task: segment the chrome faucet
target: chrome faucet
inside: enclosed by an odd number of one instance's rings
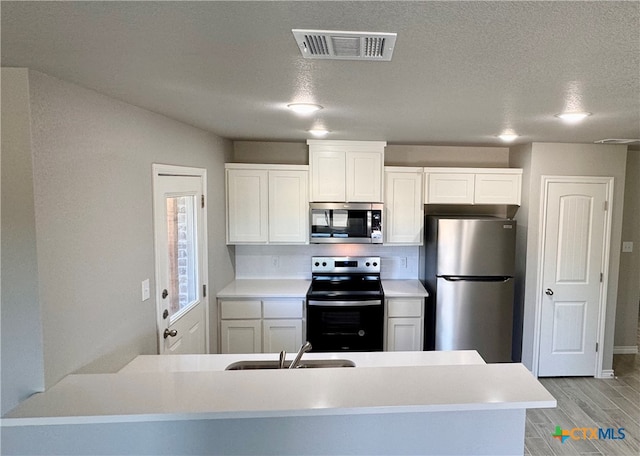
[[[297,368],[304,353],[310,351],[312,348],[311,343],[307,341],[306,343],[301,346],[295,358],[291,363],[288,368],[291,369]]]
[[[282,350],[280,353],[279,358],[279,369],[284,369],[285,365],[285,363],[286,351]]]

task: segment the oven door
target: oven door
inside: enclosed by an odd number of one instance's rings
[[[356,301],[352,300],[307,300],[307,340],[312,344],[314,352],[367,351],[382,351],[383,347],[384,305],[382,299]]]

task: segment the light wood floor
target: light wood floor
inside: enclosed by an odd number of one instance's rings
[[[557,400],[559,406],[554,409],[534,409],[527,411],[525,442],[525,455],[537,456],[542,455],[601,455],[606,456],[629,455],[640,456],[640,355],[614,355],[613,366],[616,378],[612,379],[600,379],[581,377],[540,378],[541,382]],[[621,440],[567,440],[563,443],[551,437],[557,425],[564,429],[581,428],[624,428],[625,438]]]

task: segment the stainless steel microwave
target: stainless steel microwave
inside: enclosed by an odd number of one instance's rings
[[[383,204],[375,203],[310,203],[310,243],[364,243],[381,244],[383,240]]]

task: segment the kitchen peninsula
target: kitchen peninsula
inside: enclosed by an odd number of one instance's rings
[[[307,353],[304,358],[346,358],[355,362],[356,367],[284,370],[225,371],[227,364],[239,360],[272,359],[275,354],[142,356],[115,374],[70,375],[47,392],[35,395],[8,414],[2,421],[3,450],[11,454],[317,454],[463,454],[484,455],[523,454],[524,448],[525,410],[529,408],[555,407],[556,401],[521,364],[487,364],[473,351],[450,352]]]

